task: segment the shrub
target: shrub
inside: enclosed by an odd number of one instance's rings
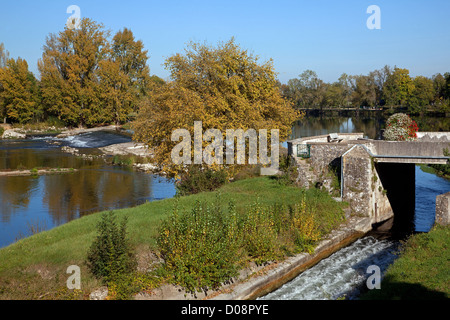
[[[157,241],[162,256],[165,262],[164,268],[172,275],[173,282],[180,284],[190,292],[194,292],[200,288],[205,291],[209,288],[216,288],[224,281],[236,275],[237,271],[236,264],[239,258],[236,252],[239,246],[237,220],[234,205],[230,205],[227,215],[222,211],[219,204],[211,205],[201,203],[197,200],[191,212],[179,213],[176,206],[171,217],[163,222]]]
[[[137,265],[136,259],[128,239],[126,229],[127,218],[125,216],[120,224],[117,224],[115,215],[112,211],[107,213],[103,213],[97,227],[98,234],[89,249],[87,256],[87,264],[91,272],[98,278],[102,278],[106,283],[113,282],[125,274],[134,271]]]
[[[416,139],[417,135],[418,127],[415,121],[411,119],[408,115],[402,113],[398,113],[389,117],[386,123],[386,129],[384,132],[384,139],[391,141],[412,141]]]
[[[263,206],[257,201],[250,206],[243,213],[237,214],[234,204],[230,203],[227,210],[222,210],[219,196],[214,204],[208,204],[197,201],[190,212],[180,213],[176,205],[169,219],[163,221],[157,241],[160,252],[164,260],[162,270],[169,279],[174,283],[182,286],[192,293],[198,290],[206,291],[210,288],[214,289],[237,274],[237,270],[248,262],[253,261],[260,264],[270,261],[277,261],[287,255],[305,251],[312,252],[315,244],[326,234],[344,220],[344,214],[339,204],[331,200],[327,194],[318,190],[311,192],[307,190],[296,206],[287,206],[280,204]]]
[[[292,156],[285,154],[281,154],[279,160],[279,170],[282,174],[277,177],[279,183],[283,184],[284,185],[291,185],[295,184],[298,178],[298,168],[295,164],[295,160]]]
[[[263,207],[257,202],[250,207],[244,221],[243,228],[244,246],[247,252],[256,263],[263,263],[269,260],[274,260],[279,257],[279,246],[277,242],[277,232],[275,224],[276,218],[273,210],[269,207]]]
[[[203,168],[197,165],[193,165],[189,167],[189,170],[181,175],[181,178],[176,185],[177,195],[188,195],[206,191],[212,191],[218,188],[228,182],[227,172],[224,170],[215,170],[207,168]]]

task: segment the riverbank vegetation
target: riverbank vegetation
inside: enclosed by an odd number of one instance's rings
[[[395,260],[393,264],[389,266],[381,283],[381,289],[377,290],[372,290],[361,297],[361,299],[384,300],[395,300],[406,299],[419,300],[450,299],[450,277],[449,270],[450,252],[449,248],[450,244],[450,227],[436,226],[427,233],[421,233],[410,236],[403,245],[399,258]]]
[[[332,83],[327,83],[320,79],[314,70],[306,70],[296,78],[290,80],[285,84],[281,84],[281,89],[284,97],[292,101],[297,108],[304,109],[321,109],[370,108],[382,108],[391,110],[400,109],[405,110],[410,114],[429,113],[427,112],[444,113],[450,112],[450,72],[438,73],[429,78],[419,75],[415,77],[411,77],[408,69],[385,65],[382,69],[375,70],[366,75],[350,75],[343,73],[338,80]]]
[[[134,208],[115,210],[115,215],[120,219],[128,216],[127,233],[131,244],[135,250],[138,263],[137,271],[124,280],[127,286],[117,282],[110,293],[110,298],[129,297],[133,290],[149,290],[158,283],[167,282],[178,283],[190,289],[207,286],[213,287],[234,273],[225,270],[237,270],[251,261],[262,262],[276,259],[303,250],[310,250],[312,244],[344,219],[343,204],[335,201],[325,192],[315,189],[303,190],[291,185],[282,184],[270,177],[257,177],[226,184],[215,191],[151,202]],[[98,233],[97,226],[101,219],[102,212],[82,217],[50,230],[31,236],[0,250],[0,299],[87,299],[91,291],[103,285],[102,281],[93,276],[86,265],[87,253]],[[66,268],[71,265],[80,265],[82,289],[73,291],[66,288]],[[233,259],[216,263],[214,259],[222,259],[221,255],[229,238],[221,236],[223,232],[236,235],[229,250],[234,252]],[[201,257],[209,245],[217,249],[208,255]],[[289,215],[298,216],[288,224],[283,224]],[[148,273],[156,267],[161,267],[160,273]],[[191,269],[179,269],[178,262],[184,262],[184,266]],[[172,264],[161,265],[161,257]],[[299,228],[294,232],[294,223],[298,223]],[[234,223],[227,223],[231,219],[236,219]],[[221,271],[224,262],[228,266]],[[305,218],[304,231],[301,223]],[[272,246],[266,245],[269,239]],[[222,201],[216,202],[217,196]],[[230,203],[234,204],[231,210]]]

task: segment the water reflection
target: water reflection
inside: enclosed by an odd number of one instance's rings
[[[0,169],[25,169],[30,170],[36,167],[62,167],[78,169],[71,173],[36,176],[5,176],[0,178],[0,248],[14,242],[16,238],[29,235],[30,224],[38,224],[49,229],[90,213],[105,210],[136,206],[145,202],[174,196],[175,190],[173,182],[164,178],[141,172],[136,171],[131,168],[107,165],[102,159],[89,160],[62,152],[59,145],[52,145],[53,139],[29,139],[18,141],[0,141]],[[85,146],[91,147],[93,143],[97,145],[105,145],[111,136],[80,137],[76,140],[72,139],[63,141],[63,143],[79,143],[90,140]],[[84,148],[83,152],[93,153],[96,149]],[[123,136],[118,139],[123,141]]]
[[[381,139],[381,132],[384,127],[389,114],[378,111],[373,112],[362,112],[359,114],[349,114],[345,116],[340,116],[336,114],[306,115],[302,120],[296,122],[293,127],[291,139],[310,136],[321,135],[325,135],[331,133],[364,133],[365,137],[372,139]],[[420,131],[448,131],[450,127],[450,118],[446,117],[412,116],[410,117],[417,122]]]
[[[331,133],[349,133],[362,132],[367,137],[373,139],[379,139],[381,130],[385,120],[382,116],[375,114],[373,116],[359,117],[343,117],[335,116],[337,117],[323,115],[318,117],[307,116],[294,124],[292,132],[292,139],[303,137],[319,135],[325,135]]]

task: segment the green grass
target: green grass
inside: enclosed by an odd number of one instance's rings
[[[7,247],[0,249],[0,298],[36,299],[41,297],[54,299],[59,297],[55,292],[59,290],[65,298],[68,293],[64,291],[66,281],[68,276],[65,272],[68,266],[73,264],[81,266],[84,299],[87,291],[99,285],[89,273],[84,263],[88,249],[96,234],[96,226],[100,219],[100,212],[82,217],[50,230],[42,232],[21,240]],[[297,187],[282,185],[277,180],[266,177],[258,177],[230,183],[213,192],[207,192],[179,198],[179,208],[190,211],[197,200],[211,202],[216,198],[216,194],[220,192],[224,209],[228,206],[229,200],[234,202],[238,213],[245,212],[246,208],[258,199],[261,205],[270,205],[275,203],[294,204],[299,200],[303,191]],[[144,204],[137,207],[115,210],[118,219],[125,215],[129,216],[127,228],[131,242],[136,246],[138,253],[156,249],[156,240],[161,221],[170,215],[176,199],[165,199]],[[314,189],[306,191],[307,199],[318,204],[319,209],[325,212],[342,208],[342,204],[336,202],[326,193]]]
[[[389,267],[381,283],[381,289],[377,290],[372,290],[363,296],[362,299],[383,300],[404,300],[408,299],[421,300],[446,299],[450,298],[450,227],[436,226],[430,232],[413,235],[406,242],[400,257]]]

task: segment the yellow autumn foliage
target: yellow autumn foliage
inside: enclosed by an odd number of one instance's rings
[[[184,54],[175,54],[167,59],[165,65],[170,72],[172,81],[162,86],[156,86],[142,105],[133,127],[135,132],[134,139],[146,143],[154,152],[153,161],[169,174],[175,175],[184,169],[171,162],[171,151],[177,143],[171,141],[171,133],[177,129],[186,129],[190,132],[193,146],[194,128],[194,121],[202,121],[203,132],[209,129],[219,129],[225,135],[226,129],[256,129],[267,129],[268,133],[273,129],[279,129],[280,141],[286,140],[290,134],[293,122],[302,116],[293,108],[291,103],[282,97],[277,81],[272,60],[260,64],[259,59],[241,48],[232,39],[225,43],[220,43],[217,47],[191,42],[186,49]]]

